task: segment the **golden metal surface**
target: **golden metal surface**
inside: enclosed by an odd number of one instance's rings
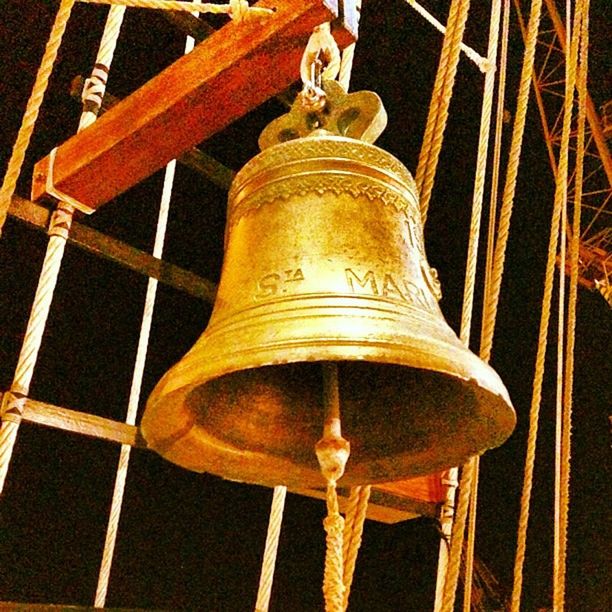
[[[468,457],[501,444],[512,431],[516,419],[506,390],[495,372],[462,345],[444,319],[438,305],[440,291],[437,276],[426,261],[418,201],[413,177],[397,159],[371,144],[317,130],[310,136],[270,146],[240,170],[230,190],[224,262],[214,309],[207,329],[188,354],[161,379],[148,402],[141,427],[149,446],[173,462],[192,470],[210,472],[233,480],[304,487],[323,485],[314,449],[323,429],[321,361],[338,361],[342,430],[352,449],[341,486],[403,479],[463,463]]]
[[[323,81],[323,89],[325,96],[323,111],[310,113],[309,106],[299,96],[289,112],[273,121],[264,129],[259,139],[259,145],[261,150],[282,142],[308,136],[316,129],[324,129],[327,133],[358,139],[364,142],[373,143],[384,130],[387,123],[387,115],[381,100],[376,93],[369,91],[359,91],[348,94],[337,81]]]

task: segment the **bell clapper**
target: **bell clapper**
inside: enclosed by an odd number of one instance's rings
[[[317,442],[315,449],[321,470],[327,484],[326,494],[327,516],[323,522],[326,533],[326,553],[323,588],[326,612],[342,612],[345,586],[343,580],[343,541],[344,519],[340,514],[336,489],[336,483],[343,475],[350,452],[350,443],[342,437],[341,430],[338,376],[338,367],[335,362],[322,363],[323,375],[323,388],[324,422],[323,437]]]

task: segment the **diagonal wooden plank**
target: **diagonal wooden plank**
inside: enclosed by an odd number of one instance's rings
[[[157,170],[189,148],[209,137],[274,95],[284,90],[299,77],[300,60],[312,28],[323,22],[333,20],[338,14],[338,0],[263,0],[256,5],[276,9],[272,15],[239,23],[231,22],[207,38],[190,53],[182,57],[87,128],[59,146],[55,156],[52,181],[55,188],[82,204],[78,209],[91,212]],[[31,197],[38,200],[50,197],[47,183],[50,159],[49,155],[35,165]],[[341,48],[354,41],[354,36],[343,26],[336,29],[335,37]],[[344,2],[344,23],[353,23],[350,12],[353,2]]]

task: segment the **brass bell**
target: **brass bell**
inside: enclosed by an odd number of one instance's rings
[[[229,194],[224,261],[214,309],[208,327],[194,346],[159,382],[148,401],[141,428],[148,445],[170,461],[192,470],[216,474],[236,481],[310,488],[324,484],[314,451],[323,429],[322,362],[338,362],[342,430],[352,449],[340,486],[404,479],[464,463],[467,458],[501,444],[512,432],[516,420],[506,389],[495,371],[466,348],[446,323],[438,305],[440,290],[435,271],[426,262],[416,185],[408,170],[393,156],[372,144],[346,136],[364,136],[372,142],[384,127],[384,111],[377,96],[369,92],[347,95],[335,84],[326,84],[328,103],[325,112],[306,112],[297,107],[268,126],[260,140],[263,150],[237,174]]]

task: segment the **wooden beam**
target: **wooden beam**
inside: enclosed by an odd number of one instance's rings
[[[75,221],[69,234],[68,242],[93,254],[103,257],[146,276],[154,278],[165,284],[210,303],[214,301],[216,290],[215,284],[175,265],[166,262]],[[46,208],[18,196],[13,196],[9,214],[36,229],[47,231],[51,212]]]
[[[108,441],[142,448],[146,448],[146,444],[137,427],[110,419],[26,398],[22,419],[27,422],[34,423]]]
[[[367,512],[367,519],[379,522],[391,524],[423,516],[435,518],[438,512],[440,501],[436,496],[430,497],[423,496],[423,491],[427,490],[432,491],[441,487],[441,474],[433,474],[428,476],[392,483],[388,483],[372,486]],[[325,490],[303,488],[305,489],[290,489],[293,493],[317,499],[326,500]],[[349,498],[350,490],[346,489],[338,489],[338,497],[340,509],[344,513]]]
[[[196,147],[192,147],[180,155],[177,159],[178,162],[192,169],[201,174],[217,186],[227,191],[229,190],[236,173],[213,158]],[[85,82],[85,78],[79,74],[72,82],[71,87],[71,96],[80,102]],[[109,93],[105,92],[99,112],[100,116],[108,111],[119,103],[121,99],[116,97]],[[173,13],[171,10],[166,13]]]
[[[240,23],[231,22],[200,43],[192,52],[182,57],[107,113],[92,125],[68,140],[57,149],[52,178],[54,187],[82,204],[82,211],[91,212],[156,171],[186,150],[216,133],[272,96],[284,90],[299,77],[300,60],[312,29],[322,22],[334,20],[338,15],[338,0],[262,0],[257,6],[275,8],[271,16],[250,19]],[[50,156],[35,164],[32,194],[34,201],[52,197],[47,190]],[[356,36],[345,28],[355,20],[349,10],[352,3],[344,5],[344,23],[334,34],[341,49],[351,43]]]
[[[387,523],[394,523],[422,516],[435,517],[443,494],[441,473],[397,482],[373,485],[367,515],[370,520]],[[24,421],[121,444],[146,449],[147,445],[138,427],[110,419],[42,402],[28,398],[25,403],[23,415]],[[292,489],[297,494],[317,499],[326,499],[323,489]],[[341,509],[345,508],[350,491],[346,489],[339,489],[339,498]],[[0,403],[4,394],[0,393]]]

